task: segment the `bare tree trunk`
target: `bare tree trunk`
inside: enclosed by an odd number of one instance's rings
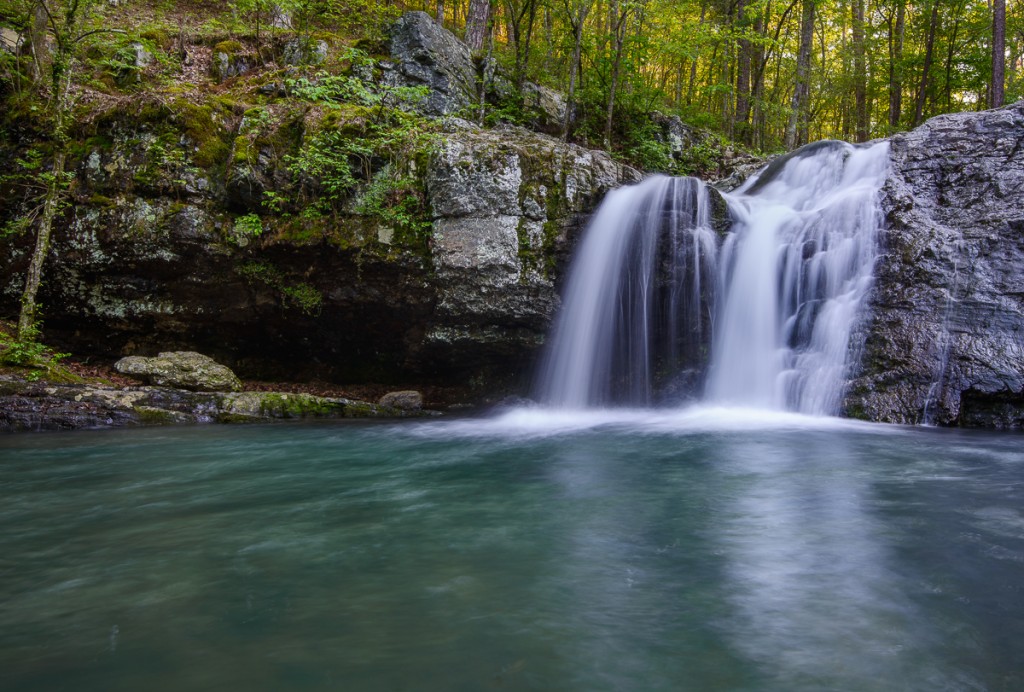
[[[437,0],[435,7],[435,15],[438,25],[443,26],[444,24],[444,16],[445,12],[444,7],[444,0]]]
[[[613,58],[611,80],[607,105],[606,118],[603,141],[605,150],[610,150],[611,144],[611,135],[616,94],[619,82],[624,42],[629,11],[628,6],[620,7],[618,0],[611,0],[609,16],[610,24],[609,28],[613,35],[613,48],[614,54]]]
[[[992,55],[992,70],[989,105],[993,108],[1001,107],[1004,103],[1005,67],[1005,34],[1006,14],[1005,0],[994,0],[993,4]]]
[[[29,68],[32,81],[37,85],[41,84],[47,77],[50,63],[52,59],[47,35],[48,23],[48,14],[45,6],[40,2],[34,6],[31,25],[29,31],[32,56],[32,61]]]
[[[750,40],[746,36],[747,23],[745,9],[745,0],[737,0],[737,25],[742,33],[738,43],[736,90],[736,103],[734,117],[734,130],[738,138],[749,145],[749,120],[751,81],[751,60],[752,46]]]
[[[591,0],[577,0],[576,15],[570,15],[570,20],[573,24],[574,32],[574,48],[570,68],[570,75],[566,106],[561,136],[563,141],[567,141],[572,117],[577,76],[579,71],[582,46],[582,39],[584,24],[591,7]]]
[[[889,124],[891,128],[898,128],[902,112],[903,68],[902,62],[903,58],[903,48],[905,29],[905,0],[898,0],[896,12],[895,26],[890,33],[889,41],[890,45],[889,86]]]
[[[465,42],[474,53],[482,50],[486,36],[491,13],[491,7],[490,0],[470,0],[466,23]]]
[[[690,66],[690,72],[686,100],[686,107],[691,106],[695,89],[698,67],[698,60],[696,56],[692,60]],[[702,0],[701,9],[699,22],[699,26],[703,29],[706,20],[707,0]]]
[[[55,153],[52,168],[53,179],[49,182],[40,217],[35,246],[31,259],[22,296],[17,332],[19,340],[34,340],[37,305],[36,300],[41,279],[43,264],[49,252],[54,221],[59,208],[62,195],[61,182],[64,176],[65,160],[65,152],[61,149]]]
[[[869,127],[867,107],[867,89],[865,43],[864,10],[863,0],[852,0],[852,31],[853,63],[855,102],[855,126],[856,142],[867,142],[869,135]]]
[[[933,0],[931,16],[927,38],[925,57],[917,97],[913,122],[913,126],[920,124],[923,114],[927,91],[928,80],[933,58],[934,41],[938,23],[938,18],[939,0]]]
[[[809,77],[813,36],[815,5],[815,0],[802,0],[801,30],[796,71],[796,76],[790,114],[785,137],[785,144],[788,149],[794,149],[798,142],[798,131],[806,131],[806,123],[809,117]]]

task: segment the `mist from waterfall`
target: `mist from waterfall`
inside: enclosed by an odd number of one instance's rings
[[[697,179],[656,176],[610,193],[592,220],[570,268],[562,303],[536,387],[539,400],[553,407],[578,409],[597,406],[670,404],[698,396],[708,403],[830,415],[839,412],[846,380],[859,350],[851,340],[870,290],[882,218],[877,197],[888,167],[888,143],[860,146],[827,140],[811,145],[773,163],[733,193],[724,195],[732,226],[722,235],[712,230],[710,192]]]

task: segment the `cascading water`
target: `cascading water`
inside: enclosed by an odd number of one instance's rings
[[[596,214],[571,267],[563,304],[541,372],[539,399],[553,407],[578,408],[611,404],[643,405],[680,396],[680,388],[700,389],[693,375],[707,372],[702,391],[707,402],[824,414],[838,412],[851,359],[851,336],[870,288],[881,219],[877,199],[888,165],[888,143],[862,147],[831,141],[810,145],[768,167],[726,198],[733,224],[722,239],[710,228],[710,194],[699,180],[658,177],[611,193]]]
[[[552,347],[547,353],[538,387],[541,400],[553,406],[575,408],[612,403],[651,404],[657,372],[674,370],[703,347],[705,317],[702,296],[715,275],[716,238],[711,228],[708,192],[698,179],[655,176],[640,184],[610,192],[591,224],[571,268],[561,311],[554,327]]]

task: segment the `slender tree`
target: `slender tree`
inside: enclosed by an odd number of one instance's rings
[[[815,0],[802,0],[802,12],[801,16],[799,50],[797,59],[796,74],[789,119],[786,131],[785,141],[787,148],[794,149],[798,142],[798,133],[806,131],[810,108],[810,96],[809,84],[811,55],[815,14]]]
[[[915,127],[921,122],[923,115],[925,102],[927,97],[927,90],[933,58],[935,39],[938,25],[939,13],[939,0],[932,0],[931,17],[927,34],[925,54],[921,77],[919,84],[915,108],[913,123]]]
[[[898,128],[902,113],[903,65],[903,54],[905,27],[906,0],[896,0],[895,20],[890,13],[889,22],[889,111],[889,124],[891,128]]]
[[[47,114],[50,120],[53,155],[50,172],[44,176],[46,189],[42,202],[35,242],[21,299],[21,306],[18,323],[18,339],[24,341],[33,341],[36,334],[37,295],[42,276],[43,265],[49,253],[54,222],[65,200],[66,187],[74,175],[66,170],[67,153],[69,144],[68,129],[72,106],[71,81],[75,47],[85,38],[103,30],[83,31],[82,27],[93,8],[96,0],[32,0],[32,14],[35,26],[33,40],[39,43],[33,47],[34,61],[37,66],[47,68],[39,76],[39,88],[47,90]],[[45,25],[53,41],[52,50],[45,34],[38,31],[37,23],[45,18]]]
[[[593,0],[571,0],[563,0],[567,18],[572,28],[574,37],[574,46],[570,66],[569,81],[566,108],[562,128],[562,140],[568,140],[570,125],[572,120],[577,77],[580,69],[584,24],[593,4]]]
[[[1005,47],[1006,15],[1005,0],[993,0],[992,45],[992,62],[989,107],[996,108],[1002,106],[1004,102],[1005,64]]]
[[[869,126],[867,104],[867,83],[864,15],[864,7],[863,0],[851,0],[852,28],[853,71],[855,102],[855,131],[856,141],[861,142],[867,141],[869,136]]]

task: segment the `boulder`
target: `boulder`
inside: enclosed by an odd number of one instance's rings
[[[425,114],[439,116],[455,114],[471,106],[477,99],[477,77],[470,49],[450,32],[443,28],[425,12],[406,12],[392,27],[390,41],[391,64],[384,71],[382,81],[389,86],[429,87],[429,96],[418,106]]]
[[[115,369],[120,373],[138,377],[152,384],[196,391],[210,392],[241,391],[242,384],[238,377],[228,368],[218,363],[207,356],[191,351],[161,352],[157,357],[130,356],[119,360],[115,365]]]
[[[328,54],[328,45],[325,41],[305,38],[288,40],[283,47],[281,60],[284,65],[319,65],[326,61]]]
[[[211,76],[218,82],[223,82],[250,72],[256,65],[255,57],[244,52],[242,46],[236,41],[223,41],[215,46],[213,50],[210,69]]]
[[[404,411],[418,411],[422,409],[423,403],[423,397],[420,392],[413,390],[401,390],[387,393],[380,398],[379,405],[383,407],[398,409]]]

